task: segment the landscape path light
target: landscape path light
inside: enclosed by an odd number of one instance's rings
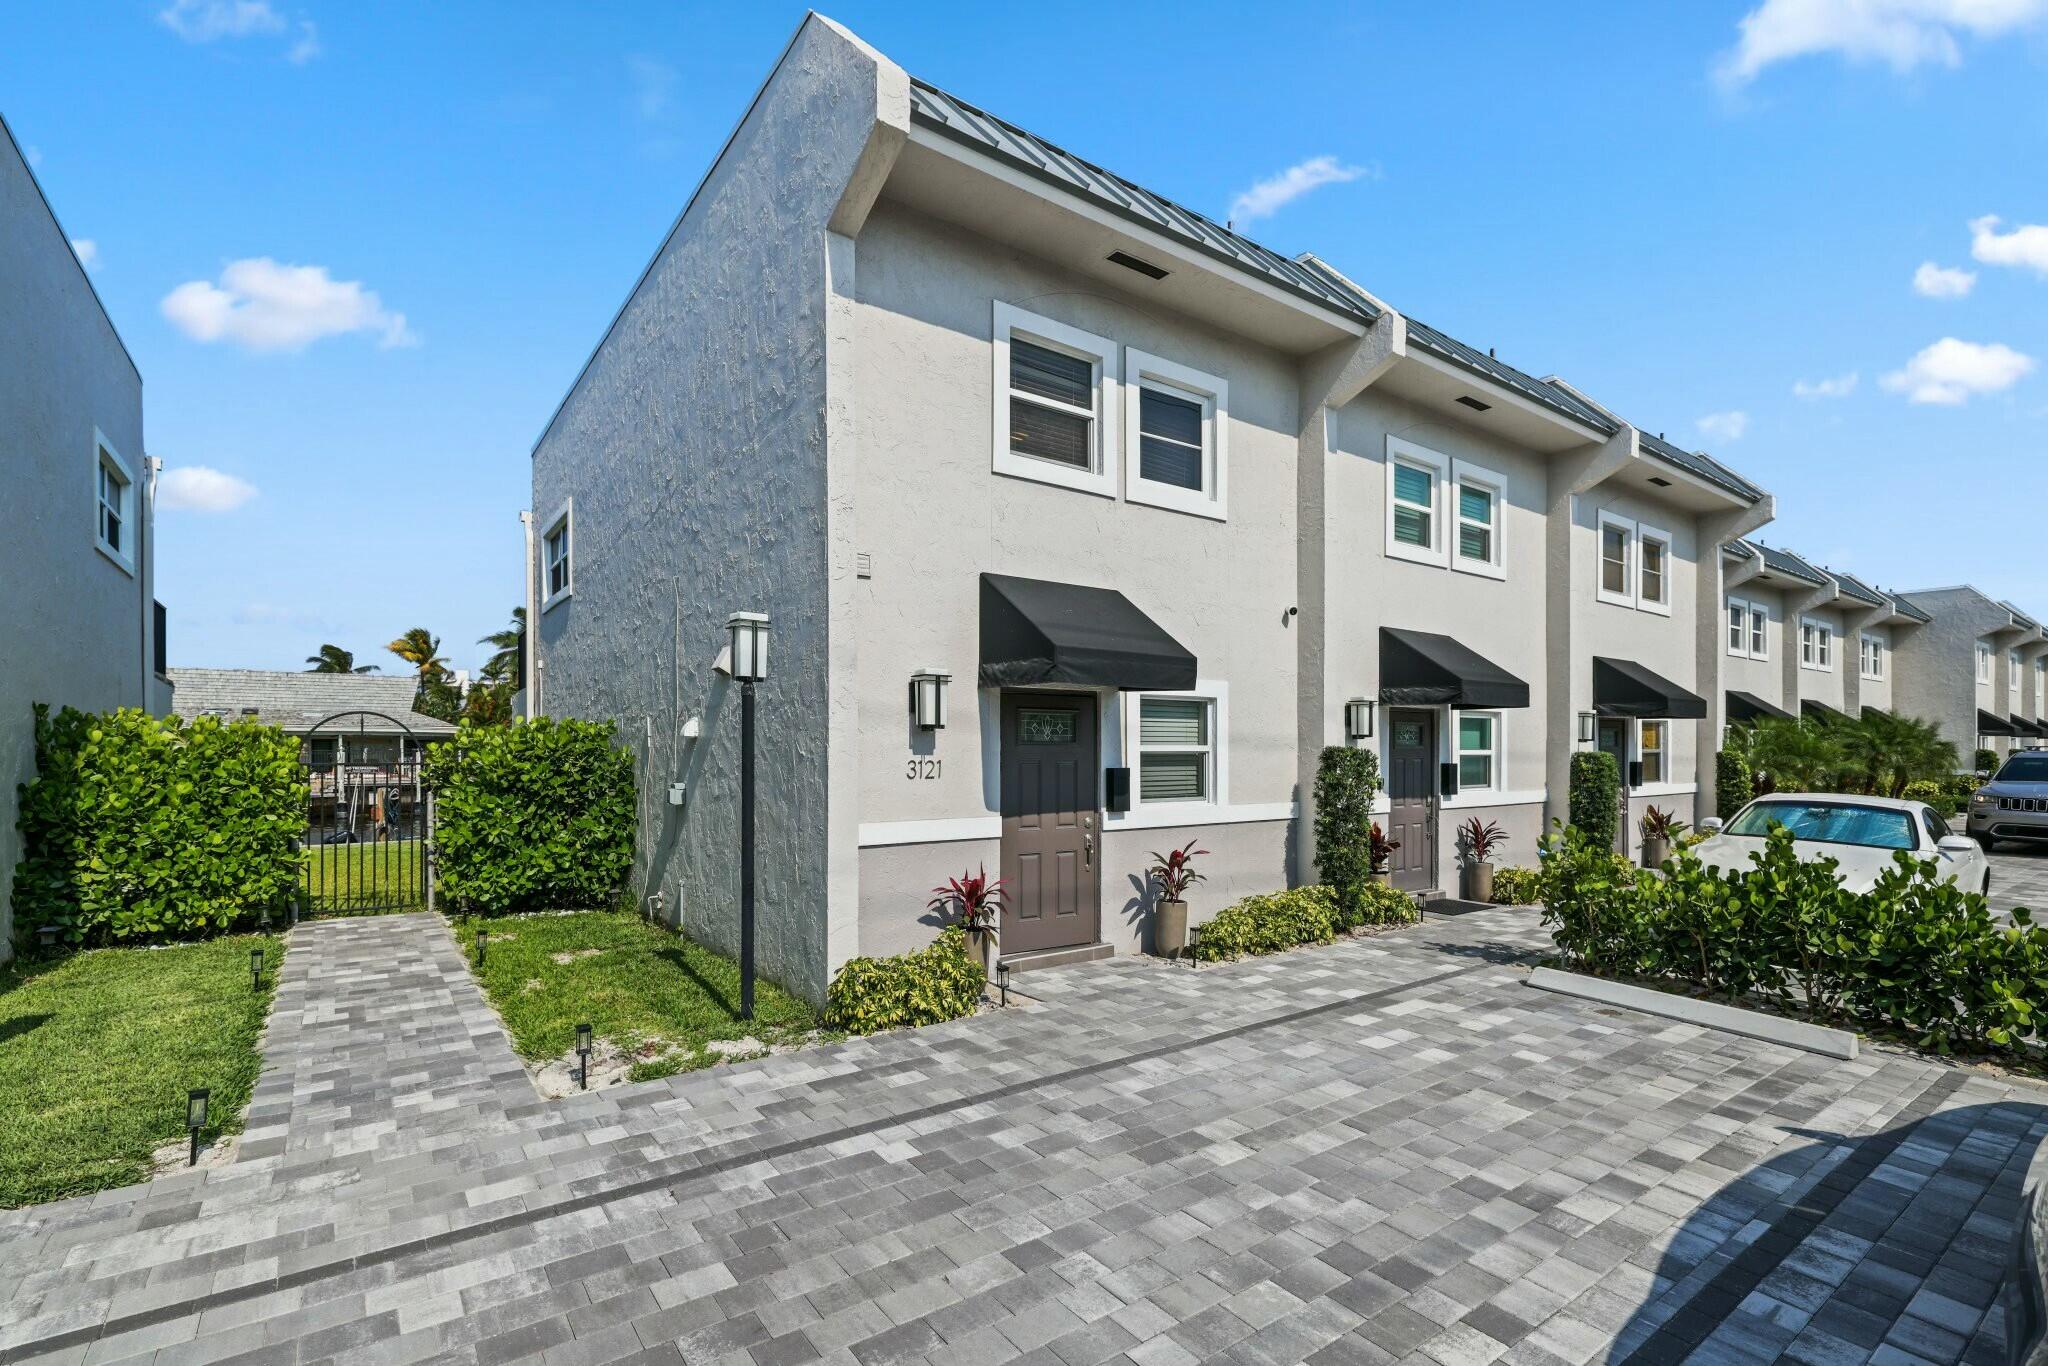
[[[576,1049],[579,1059],[579,1089],[587,1090],[589,1066],[592,1049],[593,1026],[587,1022],[576,1025]]]
[[[186,1122],[190,1139],[190,1153],[187,1166],[196,1166],[199,1151],[200,1133],[206,1125],[210,1104],[210,1088],[198,1088],[188,1091]]]

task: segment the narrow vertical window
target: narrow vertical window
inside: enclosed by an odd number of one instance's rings
[[[1665,751],[1666,723],[1661,720],[1645,720],[1640,723],[1639,754],[1645,784],[1665,781],[1666,764]]]
[[[1752,605],[1750,609],[1750,635],[1751,653],[1754,658],[1761,660],[1768,658],[1767,639],[1768,613],[1764,607]]]
[[[573,500],[564,506],[547,525],[542,541],[541,585],[543,611],[570,595],[574,589],[573,505]]]
[[[1727,647],[1730,653],[1738,656],[1748,654],[1747,635],[1747,608],[1739,602],[1730,602],[1727,607],[1728,627],[1728,638]]]
[[[1609,524],[1601,528],[1601,585],[1604,593],[1625,598],[1629,592],[1629,566],[1630,534],[1626,528]]]
[[[1394,470],[1394,538],[1397,543],[1424,549],[1434,549],[1435,472],[1424,467],[1398,461]]]
[[[1496,559],[1498,500],[1493,489],[1475,482],[1461,481],[1458,487],[1458,554],[1461,559],[1491,565]]]
[[[1013,336],[1010,342],[1010,452],[1085,470],[1095,469],[1097,368],[1093,361]]]
[[[1498,747],[1497,742],[1498,719],[1491,713],[1459,712],[1457,716],[1457,758],[1460,790],[1490,790],[1497,786]]]
[[[1640,539],[1640,599],[1645,605],[1668,606],[1668,574],[1669,542],[1661,538],[1645,534]]]

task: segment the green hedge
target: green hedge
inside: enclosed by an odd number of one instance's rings
[[[54,717],[40,704],[35,707],[36,779],[24,785],[18,821],[25,847],[11,885],[16,940],[30,944],[39,926],[61,925],[71,946],[195,937],[254,928],[270,914],[284,914],[296,894],[304,855],[296,846],[306,829],[307,795],[296,742],[276,728],[204,717],[189,724],[128,708],[97,716],[66,708]]]
[[[1341,926],[1337,900],[1331,887],[1312,885],[1269,894],[1249,896],[1224,909],[1202,925],[1196,943],[1196,958],[1208,961],[1272,953],[1310,943],[1331,943]]]
[[[1951,793],[1947,784],[1929,780],[1918,780],[1907,784],[1901,795],[1904,800],[1922,802],[1932,807],[1947,820],[1957,815],[1967,797],[1959,799]]]
[[[1504,905],[1528,905],[1541,900],[1541,870],[1521,867],[1496,867],[1493,877],[1493,903]]]
[[[1717,814],[1724,821],[1729,820],[1754,797],[1754,774],[1748,758],[1740,752],[1724,749],[1716,753]]]
[[[1570,824],[1591,838],[1610,847],[1614,844],[1618,828],[1620,791],[1620,775],[1616,758],[1606,751],[1575,751],[1571,756],[1569,770],[1568,808]]]
[[[943,930],[934,943],[921,950],[885,958],[858,957],[847,960],[829,986],[824,1021],[828,1028],[864,1035],[889,1028],[937,1023],[974,1013],[987,980],[982,965],[968,950],[964,930],[956,926]]]
[[[462,727],[455,738],[429,747],[423,778],[435,797],[435,868],[440,892],[463,910],[487,914],[609,906],[624,884],[632,864],[637,802],[632,755],[616,746],[613,724],[541,717],[505,727]]]
[[[1348,912],[1340,906],[1340,928],[1353,928],[1364,925],[1398,925],[1416,923],[1421,919],[1421,911],[1414,897],[1408,893],[1378,882],[1369,882],[1358,892],[1353,909]]]
[[[1321,750],[1314,794],[1315,861],[1319,877],[1335,896],[1337,904],[1353,917],[1366,915],[1365,888],[1372,885],[1369,840],[1372,806],[1381,786],[1379,763],[1374,751],[1332,745]]]
[[[1686,851],[1673,856],[1665,876],[1619,876],[1611,852],[1569,827],[1546,839],[1544,853],[1545,923],[1571,966],[1606,975],[1681,983],[1735,1002],[1760,999],[1822,1019],[1901,1031],[1924,1048],[2009,1051],[2041,1037],[2041,1010],[2048,1005],[2048,926],[2035,925],[2026,909],[2016,910],[2009,928],[1992,919],[1983,897],[1934,878],[1935,864],[1902,851],[1867,895],[1844,890],[1832,860],[1802,861],[1788,832],[1776,828],[1748,869],[1720,875]]]

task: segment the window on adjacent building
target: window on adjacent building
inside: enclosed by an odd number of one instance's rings
[[[95,458],[96,541],[100,549],[124,568],[133,569],[134,486],[132,476],[122,458],[102,441],[96,441]]]
[[[1630,572],[1632,537],[1630,528],[1625,524],[1603,521],[1600,530],[1601,560],[1601,596],[1630,601]]]
[[[1976,648],[1976,669],[1977,683],[1988,684],[1992,682],[1994,657],[1992,647],[1987,643],[1979,642]]]
[[[1728,608],[1727,632],[1728,636],[1728,652],[1732,655],[1761,660],[1767,658],[1767,642],[1768,610],[1760,604],[1731,598]]]
[[[573,592],[573,504],[566,504],[547,525],[542,541],[542,611],[568,596]]]
[[[1768,658],[1768,610],[1762,606],[1751,604],[1749,608],[1750,634],[1750,651],[1753,658],[1763,660]]]
[[[1138,699],[1138,742],[1139,796],[1140,803],[1214,801],[1214,699],[1200,697],[1147,695]]]
[[[1405,460],[1395,460],[1393,476],[1394,501],[1393,518],[1393,539],[1397,544],[1427,550],[1435,550],[1435,500],[1436,474],[1434,470]]]
[[[1727,606],[1727,648],[1730,655],[1745,656],[1749,653],[1748,640],[1748,610],[1745,604],[1738,601],[1730,601]]]
[[[1860,638],[1860,648],[1859,663],[1861,676],[1867,679],[1880,680],[1884,677],[1885,661],[1885,643],[1882,637],[1864,633]]]
[[[1640,724],[1638,751],[1642,767],[1643,780],[1646,784],[1664,782],[1666,773],[1666,723],[1661,720],[1642,720]]]
[[[995,395],[995,471],[1112,496],[1115,491],[1118,432],[1110,417],[1118,380],[1117,347],[1105,339],[996,301],[994,305]]]
[[[1668,611],[1670,607],[1670,536],[1643,526],[1638,532],[1639,588],[1638,605],[1649,610]]]
[[[1130,501],[1221,519],[1225,516],[1224,492],[1227,449],[1227,384],[1223,379],[1127,347],[1122,368],[1127,380],[1124,447],[1133,453],[1124,494]]]
[[[1498,787],[1499,745],[1499,718],[1491,712],[1455,712],[1459,790],[1490,790]]]
[[[1800,662],[1802,666],[1818,670],[1832,670],[1832,627],[1828,624],[1805,619],[1800,625],[1801,653]]]
[[[2013,709],[2017,710],[2023,674],[2021,656],[2018,651],[2008,651],[2008,692],[2013,704]]]

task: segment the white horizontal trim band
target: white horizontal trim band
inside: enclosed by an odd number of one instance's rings
[[[1159,805],[1140,813],[1108,813],[1104,821],[1104,832],[1291,820],[1298,813],[1294,802],[1276,803],[1221,806],[1191,803],[1183,807]],[[1001,817],[992,813],[969,817],[863,823],[859,826],[858,840],[861,847],[1001,839]]]

